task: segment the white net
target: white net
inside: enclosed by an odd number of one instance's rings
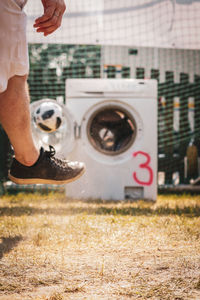
[[[34,19],[40,15],[42,11],[42,6],[40,0],[29,1],[26,8],[28,16],[28,36],[29,42],[39,43],[43,42],[52,43],[81,44],[118,45],[176,48],[195,49],[199,49],[200,45],[200,34],[199,36],[200,20],[199,16],[200,8],[200,2],[197,0],[129,0],[124,1],[120,0],[73,0],[66,2],[67,8],[63,21],[62,27],[55,33],[45,39],[41,34],[36,34],[32,26]]]

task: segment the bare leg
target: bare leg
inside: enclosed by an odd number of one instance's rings
[[[27,76],[13,76],[8,82],[8,86],[6,91],[0,94],[0,121],[9,138],[12,145],[14,149],[15,154],[15,158],[21,163],[27,166],[30,166],[34,164],[38,158],[39,152],[35,145],[32,137],[31,128],[30,118],[29,103],[29,95],[27,85]]]

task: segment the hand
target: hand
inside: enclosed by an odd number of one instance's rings
[[[34,25],[32,25],[36,28],[37,32],[41,32],[46,36],[52,33],[60,27],[63,15],[66,8],[64,0],[41,0],[44,8],[44,12],[42,16],[36,19]]]

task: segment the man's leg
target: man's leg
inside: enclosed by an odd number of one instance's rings
[[[14,76],[8,81],[8,85],[6,91],[0,94],[0,121],[7,134],[14,149],[15,155],[9,173],[9,178],[14,182],[20,184],[35,184],[39,183],[52,184],[64,184],[78,179],[85,171],[85,167],[83,163],[60,160],[54,157],[55,151],[50,145],[50,151],[45,151],[42,147],[39,152],[35,146],[32,136],[31,129],[31,124],[29,106],[29,96],[27,86],[27,76]]]
[[[15,76],[9,79],[8,84],[6,91],[0,94],[0,122],[5,130],[7,134],[14,149],[15,157],[18,161],[24,165],[29,166],[35,163],[39,156],[39,152],[35,145],[32,137],[29,106],[29,95],[27,85],[27,75],[23,76]]]

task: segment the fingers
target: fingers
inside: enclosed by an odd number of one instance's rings
[[[40,17],[35,20],[35,24],[39,24],[45,22],[49,20],[53,17],[55,9],[53,6],[49,6],[51,7],[47,7],[44,11],[44,14]]]
[[[34,28],[35,27],[37,32],[42,32],[46,37],[49,33],[50,34],[60,27],[61,25],[63,15],[66,8],[64,2],[59,0],[55,1],[57,0],[52,1],[50,0],[46,0],[48,6],[44,6],[44,13],[42,16],[35,20]]]
[[[62,18],[61,16],[59,17],[58,17],[54,15],[51,18],[46,21],[36,24],[33,26],[37,28],[37,32],[41,32],[44,33],[45,36],[53,32],[60,27]]]

